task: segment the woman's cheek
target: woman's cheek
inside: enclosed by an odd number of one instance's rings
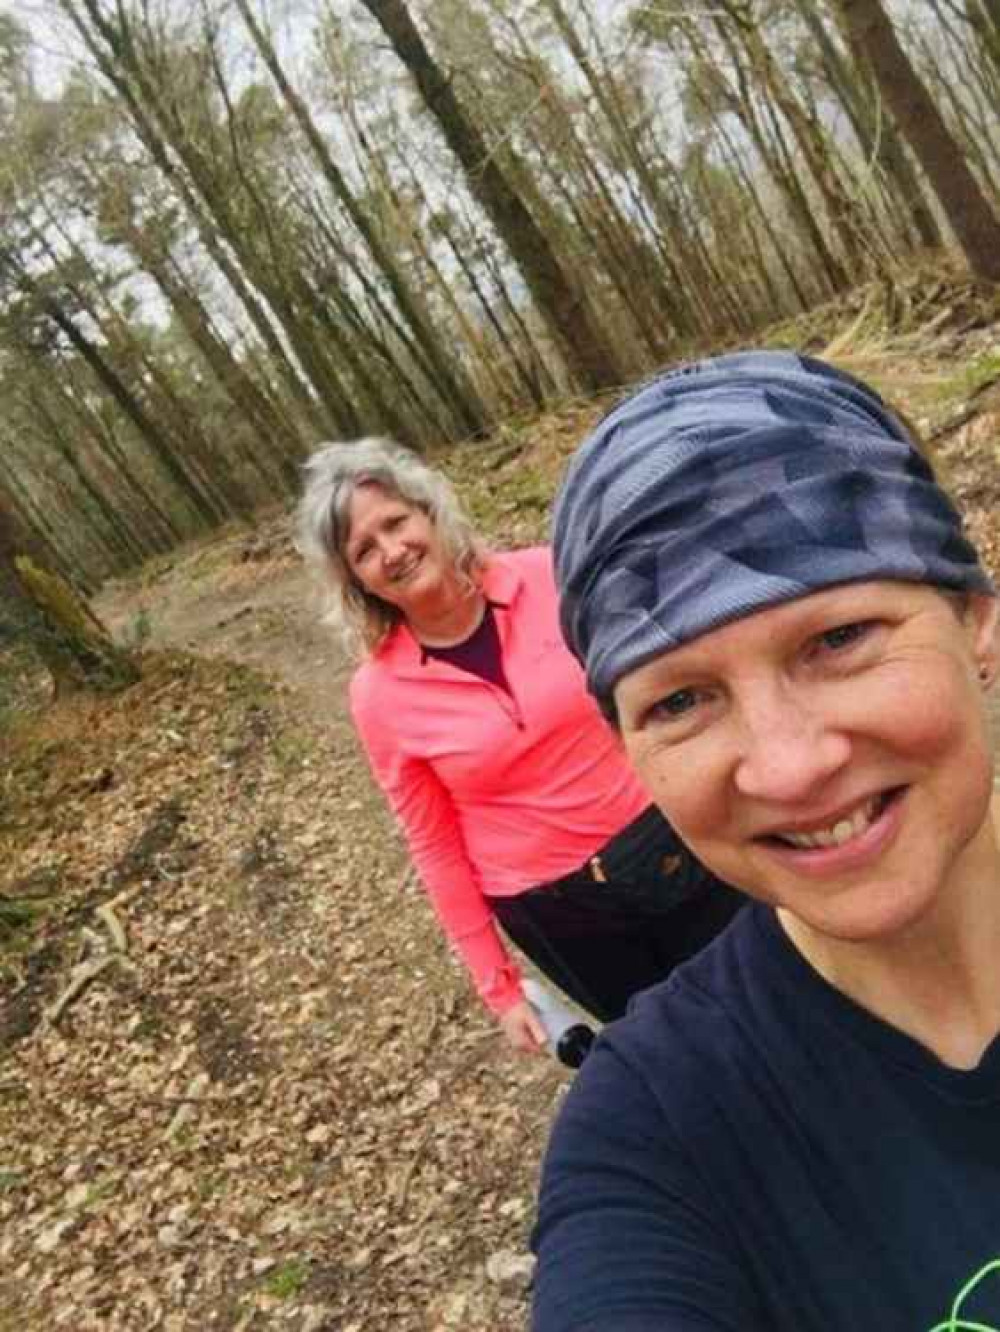
[[[727,808],[725,777],[718,756],[696,738],[684,744],[670,746],[647,739],[628,752],[634,767],[651,797],[684,840],[693,843],[695,839],[711,838],[725,825]]]
[[[850,725],[850,712],[847,712],[847,726],[859,740],[877,744],[900,757],[923,763],[931,763],[965,738],[970,720],[975,720],[978,700],[971,696],[961,672],[950,661],[945,668],[924,673],[922,677],[902,678],[889,687],[871,691],[856,701],[865,703],[863,710],[857,709],[855,725]]]

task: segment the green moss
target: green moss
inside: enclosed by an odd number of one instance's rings
[[[24,1332],[25,1326],[19,1307],[15,1302],[17,1298],[11,1286],[5,1283],[0,1289],[0,1332]]]
[[[227,693],[244,701],[250,707],[257,707],[274,699],[276,691],[274,686],[263,674],[251,667],[232,662],[224,662],[223,666],[224,670],[224,682]]]
[[[20,556],[14,559],[18,577],[44,623],[45,631],[33,637],[33,643],[58,685],[86,686],[113,693],[137,681],[139,672],[136,661],[129,653],[115,646],[102,625],[87,605],[60,576],[39,567],[28,557]]]
[[[179,1152],[185,1152],[192,1148],[196,1141],[196,1135],[194,1129],[188,1125],[182,1123],[176,1127],[170,1135],[169,1142]]]
[[[13,982],[17,987],[23,983],[23,973],[24,959],[29,956],[35,943],[38,927],[45,917],[53,911],[57,904],[53,899],[29,899],[0,896],[0,979]]]

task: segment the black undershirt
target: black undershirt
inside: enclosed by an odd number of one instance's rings
[[[510,695],[510,689],[503,667],[499,636],[492,604],[487,602],[482,620],[470,636],[461,643],[445,647],[423,646],[424,658],[430,657],[448,662],[454,666],[501,688]]]

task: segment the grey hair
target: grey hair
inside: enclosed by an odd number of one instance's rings
[[[486,559],[487,549],[464,512],[449,481],[442,473],[427,466],[416,454],[387,438],[368,437],[323,445],[305,462],[305,487],[297,512],[298,549],[318,576],[325,600],[324,620],[332,626],[353,658],[373,650],[403,617],[398,609],[367,592],[354,577],[344,556],[349,530],[349,506],[359,486],[376,485],[391,495],[424,511],[433,523],[445,549],[458,571],[472,582]]]

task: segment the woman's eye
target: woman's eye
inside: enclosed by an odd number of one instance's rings
[[[872,626],[871,622],[851,622],[833,628],[822,633],[819,637],[819,641],[822,646],[832,651],[841,651],[852,646],[864,638],[869,632]]]
[[[651,718],[674,719],[683,715],[688,712],[695,706],[697,699],[696,691],[689,688],[674,691],[656,702],[651,708],[649,714]]]

